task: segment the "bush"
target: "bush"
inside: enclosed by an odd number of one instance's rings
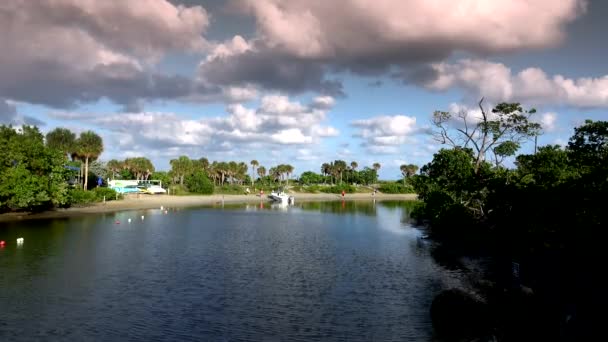
[[[68,194],[69,198],[69,205],[84,205],[97,202],[102,202],[104,199],[104,195],[106,201],[109,201],[123,198],[121,194],[117,194],[115,190],[109,188],[103,187],[99,187],[89,191],[85,191],[78,188],[69,190]]]
[[[339,194],[343,191],[346,193],[355,193],[356,191],[356,187],[346,184],[338,184],[340,185],[336,185],[328,187],[324,187],[319,189],[321,192],[328,193],[332,193]]]
[[[411,185],[407,184],[405,185],[401,183],[393,182],[395,183],[384,183],[379,186],[378,190],[383,193],[392,194],[400,194],[415,193],[414,189]]]
[[[81,189],[71,189],[69,192],[69,203],[72,205],[81,205],[93,203],[97,201],[97,197],[95,191],[85,191]]]
[[[236,185],[223,185],[225,186],[218,187],[217,192],[223,194],[231,194],[240,195],[245,194],[245,190],[246,186]],[[252,191],[251,187],[249,191]]]
[[[205,173],[199,171],[191,175],[185,177],[184,182],[189,192],[199,194],[213,194],[214,190],[214,186],[212,182],[208,178]]]
[[[99,188],[94,188],[93,192],[95,193],[96,199],[98,201],[103,201],[105,196],[105,201],[109,201],[117,199],[117,192],[113,189],[105,187],[97,187]],[[118,193],[118,198],[121,199],[123,195],[119,194]]]

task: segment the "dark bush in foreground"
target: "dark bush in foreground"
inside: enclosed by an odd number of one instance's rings
[[[464,338],[470,338],[479,337],[487,333],[489,324],[487,316],[485,304],[481,302],[471,295],[459,289],[450,289],[442,292],[436,296],[431,305],[431,316],[433,327],[438,335],[444,337],[449,337],[450,339],[457,340]]]

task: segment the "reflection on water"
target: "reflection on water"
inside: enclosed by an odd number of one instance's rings
[[[0,254],[0,340],[74,340],[213,341],[217,340],[350,341],[390,340],[411,341],[428,341],[432,334],[428,312],[433,295],[448,284],[458,281],[458,274],[448,272],[435,264],[419,238],[420,232],[407,223],[412,202],[335,201],[331,202],[304,202],[285,207],[265,203],[208,208],[131,211],[66,219],[20,222],[0,225],[0,239],[8,242]],[[16,247],[16,237],[24,237],[24,246]]]

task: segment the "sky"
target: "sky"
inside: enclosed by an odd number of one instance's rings
[[[182,155],[220,161],[257,161],[267,169],[283,162],[294,166],[296,175],[309,170],[320,172],[320,164],[338,159],[357,162],[360,168],[380,162],[380,179],[399,179],[401,163],[423,165],[442,147],[433,137],[431,120],[433,111],[467,112],[473,118],[479,115],[477,104],[483,96],[486,111],[501,102],[519,102],[523,108],[538,110],[532,119],[544,127],[538,145],[566,144],[574,129],[586,119],[608,120],[608,46],[605,42],[608,2],[597,0],[371,0],[127,0],[43,0],[39,1],[5,0],[0,3],[0,124],[36,125],[44,132],[63,126],[77,133],[92,129],[104,138],[103,160],[142,156],[150,158],[158,170],[169,170],[169,161]],[[529,142],[519,152],[528,153],[532,148]]]

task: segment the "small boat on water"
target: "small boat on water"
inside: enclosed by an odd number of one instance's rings
[[[289,196],[289,195],[282,191],[272,191],[268,196],[272,201],[289,204],[293,204],[294,199],[293,196]]]

